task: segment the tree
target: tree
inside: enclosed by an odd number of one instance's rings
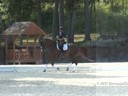
[[[55,0],[55,6],[53,16],[53,26],[52,33],[52,37],[55,41],[56,37],[57,33],[58,34],[57,32],[60,30],[58,30],[60,25],[61,26],[64,27],[64,0]]]
[[[91,21],[90,20],[90,14],[89,1],[91,0],[84,0],[84,6],[85,20],[85,36],[84,40],[91,40],[90,35],[91,28],[90,25]]]
[[[58,12],[59,0],[55,0],[54,3],[55,1],[55,5],[53,13],[53,19],[52,32],[52,39],[55,40],[56,38],[57,33],[59,25],[58,27],[59,23],[58,25]]]
[[[79,2],[76,0],[68,0],[66,1],[68,16],[68,42],[70,43],[74,43],[74,27],[75,29],[74,25],[75,27],[75,23],[76,9],[76,4]]]
[[[2,15],[2,20],[4,25],[5,24],[7,26],[8,26],[17,21],[17,22],[20,21],[28,21],[32,18],[30,18],[31,16],[31,14],[34,8],[35,8],[35,4],[34,4],[33,0],[26,0],[28,1],[24,0],[2,0],[1,4],[0,5],[0,11]]]
[[[32,0],[26,0],[28,1],[24,0],[10,0],[12,1],[9,0],[8,4],[7,8],[8,6],[8,12],[10,16],[11,19],[12,17],[12,20],[17,21],[25,21],[29,20],[29,18],[31,14],[31,12],[34,10],[31,10],[35,8],[34,3]]]
[[[36,10],[35,10],[37,13],[37,17],[38,25],[41,29],[42,27],[42,18],[41,5],[41,0],[35,0]]]
[[[64,0],[60,0],[59,5],[59,26],[65,27],[64,26]]]

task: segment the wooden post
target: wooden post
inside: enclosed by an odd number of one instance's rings
[[[26,61],[28,61],[29,58],[30,59],[29,55],[28,44],[28,38],[29,40],[28,35],[27,33],[27,46],[26,44],[27,48],[26,53],[28,57],[26,58],[27,60]]]
[[[7,48],[8,49],[7,39],[7,35],[6,33],[4,37],[5,41],[4,39],[5,45],[5,52],[6,50],[5,55],[6,55],[5,59],[6,59],[5,61],[7,65],[7,59],[8,59],[7,56],[7,50],[8,52]]]
[[[15,64],[15,47],[14,38],[14,34],[12,34],[12,38],[13,48],[13,64]]]
[[[35,63],[37,61],[36,54],[37,54],[36,51],[36,34],[34,37],[34,55]]]
[[[27,51],[28,49],[28,33],[27,36],[27,46],[26,44],[27,47]]]
[[[38,41],[37,42],[39,54],[39,63],[41,63],[42,59],[42,49],[40,44],[38,39]],[[40,35],[39,34],[37,38],[39,39]]]

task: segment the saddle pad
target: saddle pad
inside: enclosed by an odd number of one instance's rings
[[[63,45],[63,49],[65,52],[68,48],[68,44],[67,43]]]
[[[68,49],[68,44],[66,43],[67,44],[63,44],[63,51],[69,50]],[[56,46],[58,50],[60,50],[59,47],[58,42],[57,42]]]

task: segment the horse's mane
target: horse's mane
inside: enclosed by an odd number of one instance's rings
[[[44,38],[43,41],[45,46],[50,47],[51,46],[55,47],[56,45],[56,41],[49,38]]]

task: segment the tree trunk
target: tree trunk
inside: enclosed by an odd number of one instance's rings
[[[93,0],[92,2],[91,0],[90,7],[90,32],[94,32],[95,34],[96,30],[96,11],[95,0]]]
[[[71,12],[70,13],[68,22],[69,21],[68,25],[69,23],[68,28],[68,43],[74,43],[74,30],[75,26],[74,28],[75,24],[75,17],[76,15],[74,10]]]
[[[64,27],[64,0],[60,0],[59,7],[59,25],[63,27]]]
[[[58,10],[59,0],[55,0],[55,7],[53,13],[53,19],[52,32],[52,39],[55,40],[56,38],[56,36],[58,31],[59,25],[59,23],[58,20],[59,22],[58,17]]]
[[[38,25],[41,29],[42,27],[42,19],[41,6],[41,0],[36,0],[36,9],[37,13]]]
[[[90,27],[90,15],[89,4],[89,0],[84,0],[84,6],[85,10],[84,8],[85,18],[85,36],[84,40],[91,40],[90,35],[91,28]]]
[[[75,0],[71,0],[70,2],[69,0],[69,6],[68,7],[69,13],[68,22],[69,20],[68,27],[68,43],[74,43],[74,30],[75,26],[74,28],[75,24],[75,20],[76,12],[75,13],[76,9],[76,1]]]
[[[3,31],[4,33],[4,25],[2,21],[2,14],[0,12],[0,33],[1,35]]]

